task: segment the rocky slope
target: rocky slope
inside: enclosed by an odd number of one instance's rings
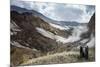
[[[34,58],[35,57],[42,56],[42,53],[45,53],[49,51],[53,51],[58,48],[59,45],[63,43],[60,43],[56,42],[56,41],[53,37],[53,40],[51,36],[51,39],[49,36],[49,38],[42,35],[41,30],[41,29],[45,30],[47,34],[49,33],[53,35],[53,36],[57,35],[62,36],[63,34],[63,37],[69,37],[67,36],[71,35],[71,31],[70,29],[67,31],[68,30],[61,30],[52,26],[48,23],[44,21],[44,20],[39,17],[28,12],[20,13],[16,11],[11,11],[11,23],[10,28],[11,26],[10,30],[11,30],[10,36],[11,34],[11,64],[14,65],[18,65],[23,62],[24,58],[24,56],[27,56],[28,54],[29,58],[25,58],[25,60],[29,59],[30,57]],[[39,28],[40,30],[40,31],[38,30]],[[39,54],[39,55],[36,54],[40,53]],[[68,32],[68,33],[64,33],[67,32]],[[70,30],[70,33],[69,31]]]
[[[72,34],[70,33],[72,32],[70,32],[66,30],[60,30],[56,28],[51,26],[46,22],[40,18],[28,13],[25,13],[27,12],[21,14],[15,11],[12,11],[11,14],[11,20],[12,18],[11,23],[11,31],[13,32],[10,32],[14,35],[11,35],[11,41],[16,41],[20,43],[22,45],[30,48],[34,48],[45,51],[47,50],[48,52],[50,48],[50,50],[54,49],[50,46],[54,46],[54,44],[57,44],[55,40],[48,38],[44,36],[36,30],[39,29],[43,29],[47,31],[48,31],[54,35],[57,35],[62,36],[63,34],[63,37],[67,37]],[[46,45],[43,47],[41,46]],[[15,28],[15,29],[13,28],[14,26]],[[48,49],[46,48],[49,47]],[[15,27],[14,25],[15,23]]]
[[[95,13],[94,13],[90,20],[88,24],[89,30],[90,32],[94,34],[95,37]]]

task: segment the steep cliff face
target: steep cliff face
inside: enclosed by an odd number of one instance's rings
[[[90,20],[88,24],[89,30],[89,32],[93,33],[95,36],[95,13],[94,13]]]

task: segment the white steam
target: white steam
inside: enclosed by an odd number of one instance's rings
[[[91,39],[87,44],[87,46],[92,47],[96,46],[95,45],[95,38],[92,33],[91,38]]]
[[[74,27],[74,29],[72,33],[72,36],[69,36],[67,40],[65,41],[68,42],[72,42],[77,41],[81,39],[80,35],[85,32],[89,30],[88,29],[87,26],[76,26],[78,27]]]
[[[71,42],[77,41],[81,39],[80,36],[82,33],[87,31],[87,27],[85,26],[79,26],[75,27],[72,33],[72,35],[67,38],[65,38],[61,36],[56,35],[52,33],[41,28],[38,28],[37,26],[36,30],[41,34],[46,37],[56,40],[58,42],[66,43]]]

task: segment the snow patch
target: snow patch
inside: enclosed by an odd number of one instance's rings
[[[14,41],[10,43],[12,44],[11,45],[18,47],[29,49],[28,47],[23,46],[19,43],[15,41]]]
[[[81,39],[80,35],[85,32],[89,30],[88,29],[86,26],[79,26],[75,27],[72,33],[72,36],[70,36],[67,38],[65,38],[61,36],[56,35],[52,33],[41,28],[38,28],[37,26],[36,30],[41,34],[46,37],[56,40],[58,42],[66,43],[70,42],[74,42],[80,40]]]
[[[38,28],[35,29],[41,34],[46,37],[50,38],[57,41],[58,42],[66,43],[67,38],[62,37],[54,34],[41,28],[36,27]]]
[[[64,38],[60,36],[55,37],[58,38],[58,37],[60,38],[56,41],[63,41],[63,43],[73,42],[77,41],[81,39],[80,35],[83,33],[88,31],[88,30],[87,26],[73,26],[73,30],[74,29],[72,33],[72,36],[69,36],[69,38]],[[70,26],[65,26],[63,27],[55,24],[49,23],[50,25],[61,30],[69,30],[70,28]],[[84,39],[84,41],[85,41],[85,40]]]
[[[68,43],[67,42],[66,40],[68,39],[57,35],[55,35],[55,38],[56,42]]]
[[[53,39],[54,39],[54,34],[41,28],[36,27],[36,30],[41,34],[46,37]]]
[[[50,25],[58,29],[62,30],[66,30],[71,29],[67,26],[63,27],[62,26],[51,23],[49,23]]]

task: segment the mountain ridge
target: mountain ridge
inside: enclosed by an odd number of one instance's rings
[[[82,25],[86,25],[88,23],[81,23],[74,21],[59,21],[51,19],[38,12],[34,10],[29,10],[25,8],[23,8],[16,6],[12,5],[11,7],[11,11],[16,11],[20,13],[24,13],[27,12],[31,14],[33,14],[40,17],[47,22],[53,23],[61,26],[75,26]]]

